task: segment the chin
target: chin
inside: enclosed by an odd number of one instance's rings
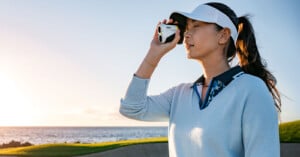
[[[195,59],[189,54],[187,54],[187,59]]]
[[[188,59],[193,59],[194,57],[193,58],[193,53],[190,51],[186,51],[187,53],[186,54]]]
[[[187,59],[188,57],[190,60],[192,52],[188,50],[186,50]]]

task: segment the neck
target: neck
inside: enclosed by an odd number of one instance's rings
[[[202,66],[203,71],[205,79],[205,80],[204,84],[207,85],[210,83],[213,78],[221,74],[230,69],[230,67],[226,59],[220,59],[218,60],[203,60],[199,61]]]

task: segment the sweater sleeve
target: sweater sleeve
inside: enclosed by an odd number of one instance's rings
[[[256,87],[252,88],[249,94],[244,107],[243,118],[242,122],[244,151],[245,151],[245,157],[280,157],[280,146],[279,137],[278,118],[278,114],[275,106],[274,101],[270,93],[264,83],[261,80],[259,84],[252,85]]]
[[[147,92],[148,86],[150,79],[142,79],[135,76],[134,76],[131,81],[127,90],[125,97],[121,99],[121,103],[120,108],[119,110],[121,114],[129,118],[138,120],[147,121],[167,121],[169,118],[171,102],[172,102],[173,92],[174,88],[170,89],[165,92],[160,94],[160,95],[151,96],[147,96]]]

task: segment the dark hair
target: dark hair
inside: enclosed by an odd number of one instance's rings
[[[261,57],[258,50],[255,37],[254,32],[252,25],[247,16],[237,17],[233,10],[224,4],[220,3],[213,2],[205,4],[217,9],[227,15],[230,19],[235,25],[239,33],[236,45],[231,37],[229,43],[227,50],[227,57],[229,62],[236,56],[236,51],[239,58],[240,64],[244,72],[254,75],[260,78],[264,81],[273,97],[277,108],[281,113],[281,100],[280,95],[276,87],[276,79],[266,67],[266,63]],[[219,30],[224,29],[218,25],[217,28]]]

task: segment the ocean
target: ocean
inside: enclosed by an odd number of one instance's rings
[[[0,127],[0,144],[7,143],[13,140],[18,141],[23,143],[25,142],[29,142],[33,144],[58,143],[72,143],[76,142],[85,143],[92,143],[112,141],[117,141],[122,140],[142,138],[157,137],[163,137],[167,136],[167,127]]]

